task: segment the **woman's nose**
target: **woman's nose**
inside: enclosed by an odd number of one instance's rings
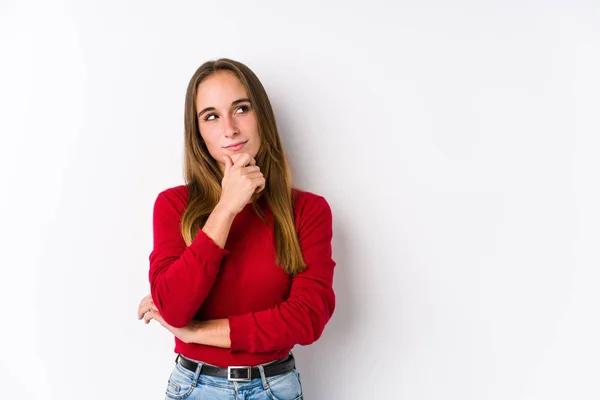
[[[226,137],[232,137],[238,134],[239,130],[232,117],[224,117],[223,120],[223,135]]]

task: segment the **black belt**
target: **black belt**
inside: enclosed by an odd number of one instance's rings
[[[253,379],[260,378],[260,372],[257,367],[243,366],[233,366],[226,368],[221,368],[211,365],[203,364],[201,370],[201,374],[209,376],[226,378],[230,381],[249,381]],[[291,352],[288,357],[264,366],[264,372],[266,377],[278,375],[292,370],[295,366],[295,360]],[[176,361],[183,367],[193,372],[197,369],[198,363],[178,354]]]

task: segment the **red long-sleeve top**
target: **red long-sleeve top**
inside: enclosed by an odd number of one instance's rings
[[[173,327],[184,327],[192,320],[229,318],[231,349],[183,342],[175,337],[175,352],[190,358],[221,367],[262,364],[286,356],[295,344],[307,345],[319,339],[334,310],[335,298],[332,286],[335,263],[332,258],[331,244],[332,236],[332,216],[330,207],[323,197],[307,192],[293,189],[296,228],[303,257],[308,268],[291,278],[277,263],[271,212],[264,206],[267,224],[260,219],[249,204],[234,218],[224,249],[218,246],[201,229],[190,246],[186,246],[180,231],[180,222],[188,200],[188,188],[182,185],[162,191],[155,201],[153,218],[154,244],[150,257],[149,277],[152,297],[164,320]]]

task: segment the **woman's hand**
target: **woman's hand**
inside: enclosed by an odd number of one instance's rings
[[[152,318],[150,312],[154,311],[154,312],[158,313],[158,310],[154,303],[151,295],[146,295],[142,300],[138,308],[138,320],[143,318],[145,323],[148,324]]]
[[[160,323],[165,328],[171,332],[175,336],[186,343],[193,343],[196,335],[202,324],[202,322],[193,320],[185,328],[175,328],[164,321],[153,301],[151,295],[147,295],[142,300],[138,309],[138,319],[144,319],[144,322],[147,324],[153,319]]]
[[[222,183],[222,191],[218,206],[232,213],[236,214],[240,212],[250,200],[253,194],[258,193],[264,189],[266,181],[259,167],[255,165],[255,161],[249,154],[243,153],[233,161],[232,158],[226,155],[224,157],[225,167],[225,171]]]

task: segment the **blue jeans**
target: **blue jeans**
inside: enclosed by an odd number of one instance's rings
[[[223,399],[232,400],[299,400],[303,399],[300,375],[295,368],[289,372],[269,377],[265,377],[263,366],[258,366],[262,377],[246,382],[232,382],[225,378],[201,375],[202,363],[198,363],[197,370],[193,372],[176,363],[174,368],[169,378],[165,400],[175,400],[219,400]]]

